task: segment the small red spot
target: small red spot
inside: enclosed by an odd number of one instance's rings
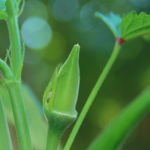
[[[126,41],[122,38],[116,38],[116,40],[119,44],[120,45],[121,45]]]

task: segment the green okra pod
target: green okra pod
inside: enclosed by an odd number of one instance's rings
[[[48,86],[44,94],[43,101],[43,106],[44,112],[49,124],[48,134],[47,139],[47,143],[46,150],[55,150],[57,147],[60,139],[63,133],[68,126],[73,123],[77,116],[77,112],[75,108],[76,106],[78,95],[80,79],[79,74],[79,66],[78,62],[79,56],[79,46],[78,44],[73,47],[72,51],[69,56],[65,63],[60,67],[57,67],[53,77]],[[49,100],[46,99],[51,92]]]

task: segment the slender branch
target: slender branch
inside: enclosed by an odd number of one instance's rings
[[[115,118],[113,122],[111,122],[101,134],[96,137],[88,148],[87,150],[117,150],[122,149],[123,144],[128,137],[133,131],[133,130],[140,122],[150,110],[150,87],[143,92],[133,101]],[[108,143],[109,140],[109,145]]]
[[[103,71],[98,80],[89,97],[87,100],[86,104],[85,104],[77,121],[74,127],[66,144],[64,150],[68,150],[70,149],[73,142],[83,121],[87,113],[99,90],[102,85],[102,84],[106,77],[114,62],[119,52],[121,47],[119,43],[117,42],[116,42],[113,53],[112,54],[106,66]]]
[[[31,140],[28,123],[27,120],[24,102],[21,86],[21,77],[20,77],[17,79],[16,80],[17,77],[21,62],[21,41],[19,31],[17,16],[15,11],[15,5],[14,1],[10,0],[7,0],[6,3],[6,12],[8,17],[7,18],[6,22],[7,22],[10,39],[11,47],[11,68],[13,75],[13,79],[5,82],[4,83],[8,91],[11,101],[13,111],[15,122],[18,140],[20,149],[23,150],[31,150],[33,149],[32,145]]]
[[[21,43],[18,24],[17,17],[16,13],[15,15],[14,5],[12,0],[7,0],[6,3],[6,9],[8,16],[6,21],[8,26],[9,33],[11,46],[11,58],[13,70],[14,78],[17,76],[18,71],[21,61]]]
[[[3,150],[1,149],[8,150],[12,150],[12,144],[11,143],[9,131],[7,123],[5,114],[3,106],[1,99],[0,97],[0,123],[1,121],[0,126],[0,133],[1,131],[0,136],[0,149]]]

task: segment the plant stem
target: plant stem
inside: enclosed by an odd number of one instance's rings
[[[102,133],[95,138],[89,147],[88,150],[118,150],[122,149],[123,144],[127,138],[133,131],[133,130],[140,122],[150,110],[150,88],[148,88],[133,101],[115,118],[113,122],[110,123]],[[109,140],[109,145],[108,143]]]
[[[8,91],[10,97],[13,110],[14,117],[16,128],[19,144],[20,149],[23,150],[30,150],[34,149],[32,147],[30,136],[29,129],[27,121],[27,119],[25,111],[25,107],[23,99],[22,91],[20,82],[18,81],[9,81],[5,83],[4,84]]]
[[[47,150],[56,150],[60,141],[61,135],[62,137],[63,132],[59,132],[61,131],[59,130],[54,126],[50,124],[48,128],[47,140],[46,149]]]
[[[1,131],[0,136],[0,149],[3,150],[3,149],[6,150],[12,150],[12,147],[10,137],[9,131],[7,123],[5,114],[3,106],[1,99],[0,100],[0,133]]]
[[[97,94],[99,90],[102,85],[102,84],[106,77],[114,62],[119,52],[121,47],[119,43],[117,42],[116,42],[113,53],[112,54],[107,64],[99,78],[96,84],[87,100],[86,104],[85,104],[77,121],[74,127],[66,144],[64,150],[68,150],[70,149],[73,142],[83,121],[89,109]]]
[[[7,12],[8,16],[6,21],[7,21],[8,28],[9,32],[11,47],[11,55],[12,69],[13,69],[12,71],[14,75],[14,79],[17,75],[18,71],[21,61],[21,42],[20,37],[18,24],[17,19],[17,15],[15,14],[14,5],[12,0],[7,0],[6,3]]]
[[[11,101],[13,111],[15,122],[16,128],[19,144],[20,149],[23,150],[32,150],[33,148],[32,146],[30,134],[27,120],[25,108],[22,92],[21,85],[21,79],[20,77],[17,81],[16,79],[19,69],[21,62],[21,43],[18,24],[17,17],[17,15],[15,11],[15,5],[14,1],[10,0],[7,0],[6,3],[6,8],[7,18],[6,22],[7,22],[10,39],[11,47],[11,58],[10,63],[12,64],[11,69],[13,74],[13,78],[15,78],[11,81],[6,81],[4,84],[6,87],[8,91]]]
[[[47,119],[49,124],[48,129],[47,139],[46,150],[56,150],[58,146],[59,145],[60,139],[62,135],[68,126],[74,122],[76,118],[76,116],[67,115],[59,112],[53,111],[49,111],[50,110],[45,107],[44,109],[44,113]]]

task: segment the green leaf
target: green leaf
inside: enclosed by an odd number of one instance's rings
[[[47,125],[44,118],[42,105],[40,104],[37,98],[33,93],[30,87],[26,85],[24,85],[23,88],[23,94],[25,102],[26,109],[28,122],[29,122],[29,126],[31,135],[32,142],[35,148],[35,149],[42,150],[44,149],[46,144],[47,130]]]
[[[135,38],[139,36],[141,36],[150,32],[150,15],[145,14],[147,13],[141,12],[138,16],[135,11],[131,11],[133,12],[126,14],[128,15],[123,15],[123,17],[120,27],[120,31],[121,37],[125,40],[129,40]]]
[[[4,110],[1,99],[0,100],[0,149],[3,150],[12,150],[12,147],[10,137],[8,128],[6,119]]]
[[[89,150],[115,150],[121,147],[122,145],[122,144],[126,138],[131,133],[138,123],[140,123],[141,119],[147,114],[150,109],[150,88],[149,88],[146,90],[135,99],[127,108],[123,110],[115,120],[104,130],[102,134],[98,136],[90,146],[88,149]]]
[[[4,79],[5,79],[9,80],[13,78],[13,75],[9,67],[6,63],[6,62],[1,59],[0,60],[0,71],[3,75]]]
[[[115,14],[112,12],[108,13],[110,14],[105,15],[99,12],[97,12],[96,11],[95,16],[103,20],[107,25],[113,33],[116,38],[119,37],[120,37],[120,31],[119,30],[120,24],[122,20],[122,19],[119,14]]]

